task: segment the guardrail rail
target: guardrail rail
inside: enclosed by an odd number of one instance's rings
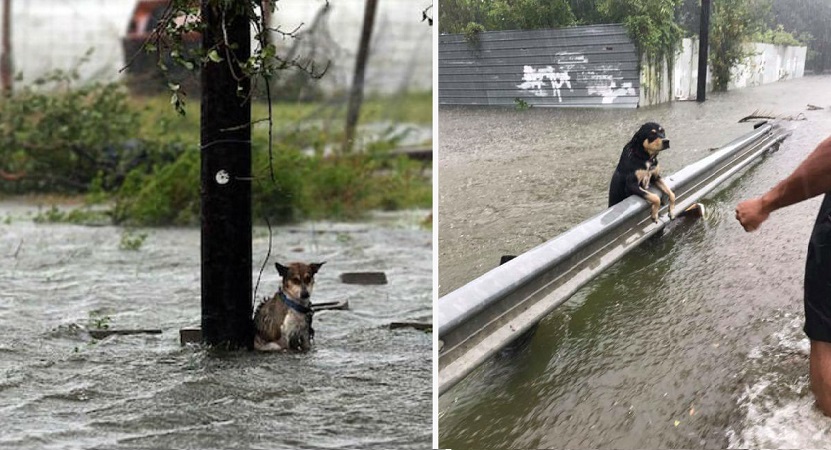
[[[436,311],[439,335],[439,395],[443,394],[494,353],[523,334],[593,278],[633,249],[665,227],[670,222],[664,205],[655,224],[649,217],[649,208],[645,200],[632,196],[592,217],[559,236],[524,253],[439,299]],[[683,211],[693,205],[719,185],[788,137],[788,133],[771,124],[762,124],[753,131],[731,142],[712,154],[664,179],[676,195],[676,212]]]

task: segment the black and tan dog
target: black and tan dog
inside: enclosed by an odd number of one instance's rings
[[[308,264],[295,262],[286,266],[276,263],[275,265],[282,279],[281,287],[273,297],[260,304],[254,315],[255,333],[255,349],[262,351],[308,351],[311,347],[311,341],[315,335],[312,326],[313,313],[310,298],[314,283],[314,276],[325,262]]]
[[[661,201],[659,196],[649,191],[650,184],[654,184],[659,190],[667,195],[669,203],[669,213],[670,219],[674,218],[675,195],[661,178],[657,155],[670,147],[670,142],[666,137],[665,130],[658,124],[651,121],[641,126],[631,139],[624,147],[618,164],[611,181],[609,192],[609,203],[610,207],[622,201],[630,195],[637,195],[648,201],[651,206],[651,217],[653,221],[657,222]]]

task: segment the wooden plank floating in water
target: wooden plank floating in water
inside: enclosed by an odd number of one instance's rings
[[[95,329],[93,330],[88,330],[90,336],[96,339],[102,339],[114,335],[126,335],[149,334],[155,335],[163,333],[161,329],[132,329],[122,330],[100,329]]]
[[[317,303],[311,305],[312,310],[316,312],[326,310],[349,310],[349,304],[348,300],[339,300],[341,301],[325,302]]]
[[[433,323],[413,322],[393,322],[389,324],[389,329],[392,330],[404,328],[412,328],[416,330],[423,331],[432,331]]]
[[[187,344],[200,344],[202,341],[202,332],[201,328],[196,327],[194,328],[186,328],[180,329],[180,344],[183,346]]]
[[[388,283],[386,276],[384,272],[348,272],[340,274],[340,279],[342,283],[347,284],[374,285],[383,285]]]
[[[696,203],[691,206],[679,214],[677,218],[684,217],[699,218],[703,217],[705,213],[704,206],[700,203]]]

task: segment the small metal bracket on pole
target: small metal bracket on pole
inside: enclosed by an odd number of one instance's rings
[[[701,10],[700,36],[699,41],[698,79],[697,86],[697,95],[696,100],[703,103],[706,99],[707,65],[708,58],[709,34],[710,4],[710,0],[701,0],[702,5]]]

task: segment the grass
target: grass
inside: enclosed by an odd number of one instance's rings
[[[309,103],[279,102],[273,103],[274,125],[273,153],[268,153],[268,125],[257,121],[267,116],[267,104],[255,101],[252,108],[252,204],[255,220],[269,219],[274,223],[288,223],[300,220],[359,220],[372,210],[391,210],[432,207],[432,184],[424,163],[390,155],[409,131],[395,125],[411,125],[429,128],[432,122],[432,93],[422,92],[389,96],[370,96],[364,101],[359,125],[376,124],[373,136],[359,134],[357,141],[364,147],[347,154],[338,152],[344,135],[346,105],[341,100]],[[187,115],[179,116],[166,96],[136,97],[114,88],[88,94],[111,108],[93,111],[100,124],[116,122],[123,127],[110,133],[95,133],[101,126],[80,120],[60,152],[53,149],[48,135],[55,130],[45,129],[35,120],[29,126],[37,134],[43,170],[79,181],[60,192],[84,194],[87,207],[64,210],[54,207],[39,211],[34,221],[41,223],[67,222],[81,224],[112,223],[135,226],[192,225],[198,223],[200,203],[200,103],[191,99],[186,106]],[[139,143],[116,148],[123,158],[111,166],[100,167],[62,164],[58,156],[73,163],[73,146],[88,146],[96,150],[94,161],[107,161],[113,139],[117,145],[132,139]],[[54,116],[75,117],[86,110],[86,102],[66,103]],[[26,117],[35,117],[50,108],[53,97],[42,96]],[[123,239],[122,250],[138,250],[144,241],[138,235]],[[50,188],[30,183],[24,188],[51,193]],[[7,135],[12,142],[27,141],[31,135]],[[59,129],[60,117],[48,122]],[[275,171],[274,181],[270,176],[270,166]],[[387,130],[379,132],[378,123]]]
[[[131,97],[131,103],[140,113],[139,123],[141,136],[158,138],[166,141],[178,139],[188,143],[199,143],[200,123],[200,102],[196,99],[187,99],[186,116],[181,116],[174,111],[167,96],[160,96],[150,97]],[[408,123],[425,126],[432,126],[432,91],[421,92],[384,96],[370,96],[363,102],[359,123],[385,122]],[[324,129],[331,128],[330,134],[337,134],[344,126],[346,114],[346,102],[318,102],[306,103],[284,102],[275,102],[272,106],[273,119],[275,132],[288,128],[294,128],[306,123],[322,125]],[[263,102],[253,102],[252,107],[252,122],[267,119],[267,105]],[[255,139],[267,137],[267,126],[264,122],[255,124],[252,132]]]
[[[326,103],[282,103],[273,104],[274,124],[274,168],[277,178],[273,183],[269,177],[268,130],[266,123],[256,123],[252,130],[252,173],[257,181],[252,187],[254,215],[258,220],[265,216],[276,222],[312,219],[354,220],[362,218],[367,211],[374,209],[391,210],[413,208],[429,208],[432,204],[432,187],[429,177],[425,177],[421,163],[404,159],[384,156],[397,145],[397,136],[392,136],[367,144],[363,151],[350,155],[323,156],[326,149],[339,146],[343,136],[345,105]],[[178,115],[164,96],[130,98],[139,113],[140,136],[161,141],[181,141],[190,149],[171,164],[158,168],[149,176],[135,173],[127,178],[117,197],[115,216],[118,223],[148,226],[193,224],[198,218],[199,152],[199,101],[189,101],[185,116]],[[368,98],[362,107],[361,123],[379,122],[430,125],[432,118],[432,93],[424,92],[393,96]],[[252,106],[252,120],[267,117],[267,105],[256,101]],[[309,150],[315,151],[313,156],[303,155]]]

